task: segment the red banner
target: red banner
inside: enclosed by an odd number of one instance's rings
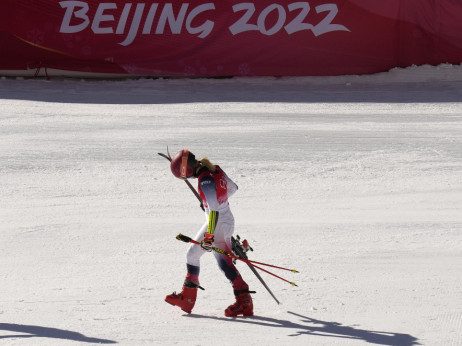
[[[105,1],[87,0],[78,1],[26,0],[2,0],[0,4],[0,70],[24,70],[44,67],[70,71],[110,73],[151,76],[293,76],[359,74],[372,73],[413,65],[449,63],[458,64],[462,62],[462,2],[458,0],[325,0],[274,2],[270,1],[220,0],[161,1],[157,2],[110,0]]]

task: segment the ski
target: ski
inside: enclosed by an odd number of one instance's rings
[[[246,240],[245,240],[241,243],[239,235],[237,235],[236,238],[233,236],[231,237],[232,245],[232,250],[236,256],[237,256],[243,259],[248,260],[248,257],[246,253],[250,250],[253,251],[253,250],[248,244]],[[268,286],[253,266],[248,263],[247,264],[252,271],[266,289],[277,303],[277,304],[281,304],[280,303]]]

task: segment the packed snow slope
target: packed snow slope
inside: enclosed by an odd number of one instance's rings
[[[0,345],[88,345],[92,344],[149,345],[404,345],[462,345],[462,66],[400,68],[380,75],[324,78],[304,78],[85,80],[42,80],[0,79]],[[181,289],[186,269],[185,260],[187,245],[174,239],[178,233],[193,236],[205,220],[198,202],[184,183],[171,175],[167,161],[156,153],[166,151],[167,144],[173,154],[184,147],[219,164],[240,187],[230,201],[236,221],[236,234],[248,239],[254,250],[249,256],[254,260],[299,270],[298,274],[268,267],[273,273],[298,284],[298,288],[265,273],[261,274],[282,304],[277,304],[245,264],[237,263],[239,270],[254,291],[255,317],[224,318],[223,310],[234,301],[231,287],[209,253],[203,256],[200,280],[206,291],[200,291],[194,312],[189,315],[164,302],[165,295]]]

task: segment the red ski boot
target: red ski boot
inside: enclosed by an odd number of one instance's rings
[[[249,293],[242,293],[236,296],[236,302],[232,305],[229,306],[225,311],[225,316],[230,317],[235,317],[239,315],[248,316],[253,316],[253,304],[252,299]]]
[[[181,294],[176,294],[176,292],[170,295],[167,295],[165,299],[166,302],[172,305],[180,307],[184,311],[190,314],[195,304],[196,299],[197,295],[197,287],[191,287],[183,286]]]

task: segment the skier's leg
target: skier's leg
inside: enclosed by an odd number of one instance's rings
[[[195,244],[190,244],[188,250],[186,254],[186,266],[187,272],[185,281],[190,282],[198,286],[199,286],[200,259],[205,252],[201,247]],[[206,222],[199,230],[194,238],[195,240],[200,242],[204,237],[204,233],[207,229],[208,224]]]
[[[201,257],[205,252],[201,247],[195,244],[190,244],[186,255],[186,259],[187,273],[185,280],[186,282],[190,282],[198,286],[199,286],[200,261]],[[197,233],[194,239],[199,242],[204,238],[204,234],[206,231],[209,223],[205,223],[200,229]]]
[[[231,258],[225,255],[223,255],[217,252],[214,252],[214,255],[221,270],[231,283],[233,287],[235,295],[237,295],[244,292],[248,292],[249,287],[240,274],[234,264]],[[227,223],[219,221],[215,231],[215,237],[214,246],[222,249],[227,252],[232,252],[231,237],[234,231],[234,222]]]
[[[249,292],[249,287],[240,274],[232,261],[230,257],[214,252],[214,254],[220,268],[231,283],[233,287],[234,293],[236,299],[235,303],[229,306],[224,312],[225,316],[233,317],[238,315],[251,316],[253,315],[253,302]],[[223,232],[223,237],[219,236],[218,241],[215,241],[215,246],[222,249],[227,252],[232,252],[231,240],[231,236],[233,232],[234,224],[222,224],[219,230]]]
[[[225,316],[233,317],[238,315],[251,316],[253,315],[253,302],[249,292],[249,287],[238,271],[230,257],[214,252],[214,255],[220,268],[231,283],[233,287],[236,302],[228,307],[224,312]],[[217,225],[215,232],[215,239],[214,246],[222,249],[227,252],[232,253],[231,237],[234,232],[234,219],[230,211],[229,214],[222,218]]]
[[[177,294],[176,292],[166,296],[165,301],[172,305],[179,306],[184,312],[190,313],[194,307],[197,295],[197,289],[199,285],[200,258],[204,252],[201,248],[202,247],[191,244],[187,252],[186,258],[187,260],[187,272],[181,293]],[[196,236],[196,239],[202,239],[204,231],[207,227],[206,223],[199,231]]]

